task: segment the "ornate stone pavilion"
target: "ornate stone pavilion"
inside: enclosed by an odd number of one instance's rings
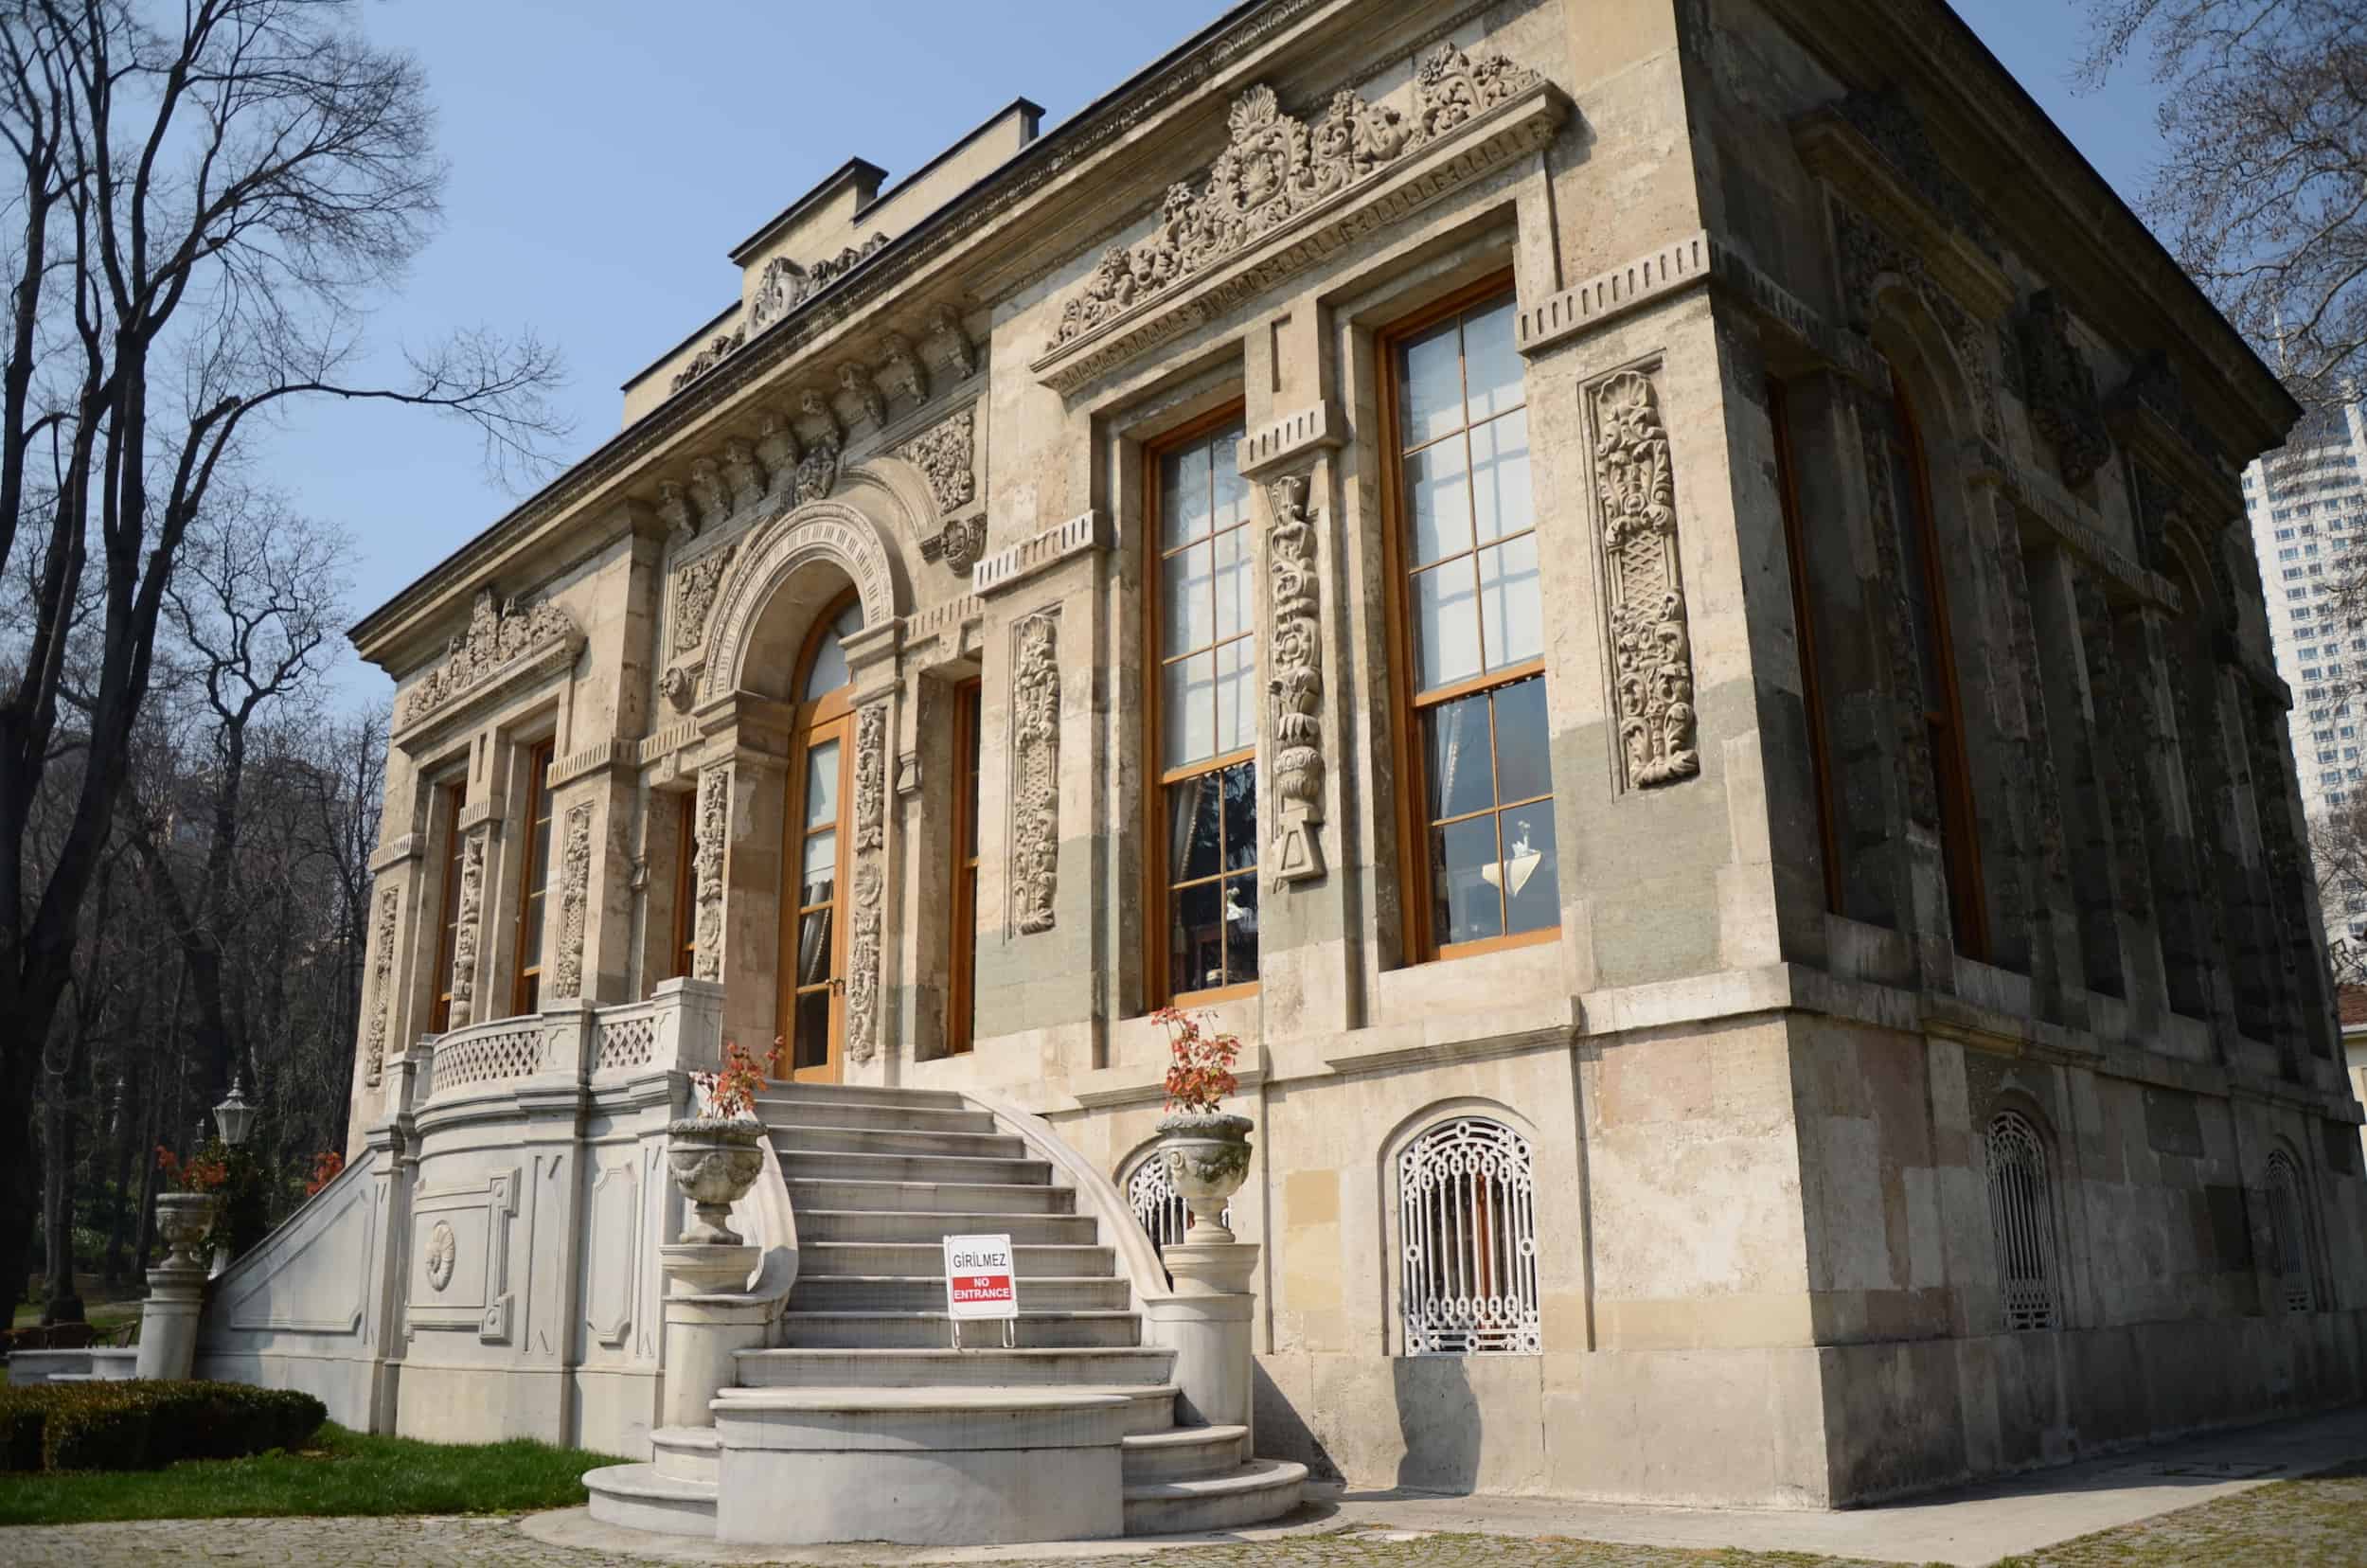
[[[1042,1294],[1014,1353],[1079,1400],[1167,1402],[1176,1301],[1151,1245],[1187,1239],[1153,1143],[1170,1001],[1239,1034],[1256,1159],[1237,1198],[1255,1399],[1220,1440],[1270,1497],[1294,1460],[1360,1484],[1827,1506],[2367,1393],[2367,1199],[2238,472],[2297,418],[2277,383],[1955,16],[1936,0],[1513,0],[1488,5],[1268,0],[1241,6],[1047,134],[1020,101],[899,184],[854,160],[732,250],[739,293],[625,387],[622,432],[354,629],[360,650],[399,681],[347,1176],[214,1287],[200,1365],[329,1390],[343,1418],[438,1436],[530,1432],[650,1461],[617,1510],[697,1512],[697,1485],[828,1444],[751,1401],[824,1355],[943,1345],[929,1246],[967,1216],[1005,1218]],[[668,1437],[659,1249],[678,1233],[663,1125],[721,1038],[780,1042],[759,1238],[792,1268],[704,1437]],[[1167,1413],[1125,1440],[1131,1511]]]

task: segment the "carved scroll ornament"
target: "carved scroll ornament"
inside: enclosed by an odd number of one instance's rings
[[[1021,935],[1048,931],[1054,926],[1059,833],[1059,722],[1061,697],[1057,644],[1057,615],[1046,612],[1028,618],[1019,628],[1012,710],[1017,772],[1011,876],[1014,923]]]
[[[365,1083],[374,1088],[381,1085],[392,999],[395,943],[400,905],[400,888],[389,884],[381,890],[371,975],[371,1013],[364,1049]]]
[[[1228,114],[1230,140],[1199,187],[1179,183],[1168,189],[1156,232],[1141,244],[1108,249],[1079,294],[1067,302],[1047,350],[1057,349],[1251,245],[1259,238],[1538,83],[1540,76],[1496,54],[1474,60],[1448,44],[1420,63],[1410,114],[1366,100],[1348,88],[1335,93],[1323,118],[1311,125],[1281,113],[1272,87],[1255,84],[1235,100]]]
[[[1650,379],[1639,370],[1615,375],[1594,391],[1596,480],[1601,529],[1600,544],[1607,580],[1614,706],[1625,783],[1628,788],[1656,787],[1693,776],[1699,773],[1692,664],[1678,542],[1678,525],[1667,432]]]
[[[589,879],[592,856],[593,802],[583,800],[570,807],[565,817],[562,843],[559,943],[552,996],[579,997],[582,993],[582,964],[586,935]]]
[[[454,948],[454,953],[448,1021],[451,1027],[457,1027],[472,1021],[478,942],[481,923],[486,854],[490,832],[489,827],[480,827],[464,837]]]
[[[1296,475],[1274,480],[1269,490],[1272,517],[1267,549],[1274,654],[1269,689],[1274,703],[1275,788],[1278,800],[1274,881],[1287,883],[1322,875],[1325,869],[1317,826],[1323,819],[1326,767],[1320,709],[1323,690],[1318,591],[1314,555],[1317,518],[1307,506],[1308,477]]]
[[[703,556],[680,570],[677,581],[672,644],[676,654],[695,652],[703,644],[709,615],[723,576],[738,547],[736,543]]]
[[[489,686],[547,654],[565,652],[571,661],[583,640],[566,613],[548,599],[523,608],[514,597],[497,607],[490,589],[483,589],[475,597],[468,633],[449,642],[445,661],[402,693],[398,728],[415,724],[473,691]]]
[[[724,913],[723,869],[729,819],[731,774],[727,765],[707,768],[700,776],[695,820],[694,883],[694,977],[703,981],[720,981]]]

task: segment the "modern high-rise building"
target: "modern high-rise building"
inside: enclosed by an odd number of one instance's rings
[[[2291,733],[2306,817],[2315,824],[2335,809],[2359,801],[2367,782],[2367,700],[2359,692],[2367,678],[2367,621],[2344,610],[2336,592],[2356,551],[2367,544],[2367,478],[2362,477],[2362,457],[2367,455],[2367,411],[2356,403],[2314,411],[2296,426],[2285,446],[2253,461],[2243,472],[2245,501],[2264,580],[2267,612],[2279,672],[2295,693]],[[2367,887],[2335,893],[2324,911],[2328,937],[2336,942],[2367,943]]]

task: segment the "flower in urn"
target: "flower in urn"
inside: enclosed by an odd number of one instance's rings
[[[692,1075],[704,1105],[704,1114],[677,1119],[668,1125],[668,1170],[693,1206],[694,1218],[683,1229],[681,1239],[685,1244],[739,1246],[744,1239],[729,1228],[730,1208],[751,1188],[762,1169],[764,1127],[754,1115],[755,1095],[766,1085],[760,1070],[743,1047],[727,1041],[724,1066],[721,1073]]]
[[[1159,1123],[1161,1158],[1171,1184],[1191,1213],[1195,1244],[1226,1243],[1235,1239],[1224,1219],[1229,1199],[1244,1185],[1249,1171],[1251,1118],[1220,1110],[1221,1097],[1238,1086],[1232,1069],[1241,1043],[1230,1033],[1210,1034],[1203,1030],[1201,1018],[1167,1007],[1153,1016],[1168,1029],[1172,1062],[1166,1080],[1167,1115]]]

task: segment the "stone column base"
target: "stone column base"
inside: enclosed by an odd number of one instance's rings
[[[662,1423],[667,1426],[712,1426],[710,1403],[719,1390],[736,1382],[735,1352],[763,1345],[772,1304],[747,1297],[744,1285],[759,1260],[759,1247],[674,1243],[661,1248],[661,1270],[667,1283],[664,1314]]]
[[[1180,1389],[1180,1411],[1186,1418],[1212,1425],[1253,1424],[1252,1330],[1255,1297],[1251,1282],[1261,1250],[1255,1244],[1224,1241],[1170,1245],[1162,1252],[1177,1294],[1147,1304],[1146,1316],[1153,1343],[1177,1350],[1174,1376]]]
[[[207,1276],[205,1266],[191,1267],[163,1266],[149,1271],[150,1293],[143,1305],[140,1339],[136,1359],[136,1376],[143,1380],[187,1380],[191,1375],[199,1321]]]

